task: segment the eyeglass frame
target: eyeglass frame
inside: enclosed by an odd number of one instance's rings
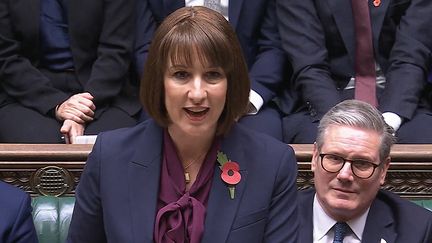
[[[331,173],[339,173],[347,162],[349,162],[350,163],[351,171],[355,176],[361,179],[369,179],[374,173],[377,167],[379,167],[384,163],[380,162],[379,164],[376,164],[370,161],[361,159],[355,160],[353,160],[347,159],[341,156],[329,153],[320,153],[319,156],[321,160],[321,166],[326,172]],[[341,166],[339,170],[335,171],[330,171],[324,167],[323,162],[324,157],[326,156],[329,155],[337,157],[343,160],[342,166]],[[372,165],[373,169],[371,173],[368,177],[361,177],[357,175],[354,171],[353,167],[356,162],[359,162],[357,161],[365,162]]]

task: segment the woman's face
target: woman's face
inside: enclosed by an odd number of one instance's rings
[[[227,89],[227,80],[226,75],[221,67],[213,67],[200,63],[200,59],[195,55],[193,59],[192,67],[185,64],[174,64],[169,61],[167,69],[164,76],[165,102],[166,109],[171,122],[168,127],[171,134],[199,136],[210,133],[214,134],[217,128],[218,120],[225,106]]]

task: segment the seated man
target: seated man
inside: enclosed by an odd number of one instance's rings
[[[37,243],[38,241],[33,222],[31,203],[30,197],[23,191],[15,187],[0,181],[0,242],[5,243]]]
[[[129,79],[129,72],[134,40],[135,14],[135,0],[126,0],[106,1],[102,0],[82,1],[46,0],[24,2],[12,0],[1,0],[0,5],[0,142],[25,143],[62,143],[61,136],[74,140],[75,136],[86,134],[97,134],[102,131],[122,127],[135,125],[141,107],[137,97],[137,88],[132,86]]]
[[[395,140],[392,134],[393,130],[386,123],[378,110],[365,102],[353,100],[346,100],[329,110],[322,118],[319,125],[317,139],[314,147],[311,168],[314,173],[315,188],[299,192],[299,207],[301,222],[300,238],[302,243],[313,242],[348,242],[352,243],[361,242],[371,243],[376,242],[400,242],[421,243],[432,242],[432,213],[427,210],[392,193],[379,189],[384,182],[390,162],[390,149]]]
[[[431,21],[432,23],[432,1],[428,0],[411,1],[407,0],[377,0],[373,1],[357,0],[332,1],[327,0],[277,0],[277,9],[279,28],[283,46],[293,67],[293,85],[298,95],[297,112],[285,117],[283,121],[284,141],[290,143],[313,143],[315,139],[318,122],[330,108],[345,99],[359,99],[374,105],[382,113],[387,124],[393,127],[398,138],[398,143],[432,143],[432,129],[428,129],[432,123],[431,94],[427,84],[427,77],[431,69],[432,41]]]

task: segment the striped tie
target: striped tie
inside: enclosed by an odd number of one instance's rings
[[[333,243],[343,243],[343,240],[347,231],[348,231],[349,227],[345,222],[337,222],[334,226],[334,238]]]

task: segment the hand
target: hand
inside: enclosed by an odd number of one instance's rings
[[[66,143],[70,144],[74,144],[75,142],[75,138],[84,134],[85,127],[84,124],[81,124],[71,120],[65,120],[63,123],[62,127],[60,128],[60,132],[64,135]]]
[[[95,108],[96,108],[93,102],[93,97],[90,93],[86,92],[87,93],[82,93],[76,94],[72,96],[67,100],[60,104],[56,110],[55,114],[57,119],[61,121],[67,120],[71,120],[83,124],[93,120],[94,112]]]

